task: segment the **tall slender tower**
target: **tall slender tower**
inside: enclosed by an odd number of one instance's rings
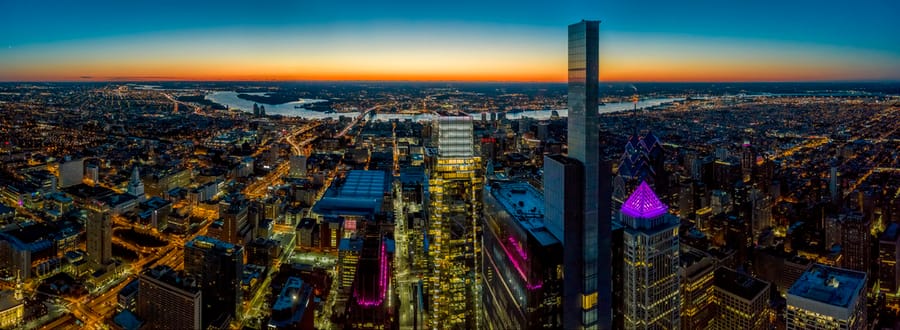
[[[431,271],[428,284],[431,298],[429,321],[432,328],[454,328],[481,329],[478,319],[480,296],[480,279],[477,272],[481,246],[481,234],[480,217],[484,176],[480,157],[474,156],[473,124],[470,116],[463,114],[441,113],[436,121],[433,134],[438,148],[437,153],[429,163],[428,203],[428,249]]]
[[[99,209],[90,209],[86,223],[86,246],[88,262],[92,267],[99,268],[109,264],[112,256],[111,247],[111,222],[108,208],[101,208]]]
[[[565,329],[610,329],[612,324],[611,237],[611,202],[612,196],[611,171],[608,162],[600,160],[598,100],[599,94],[599,21],[582,21],[568,26],[568,157],[554,156],[545,158],[544,184],[547,228],[564,242],[564,264],[563,323]],[[578,198],[577,203],[570,198]]]

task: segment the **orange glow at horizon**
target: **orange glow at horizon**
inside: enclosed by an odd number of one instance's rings
[[[300,34],[211,34],[155,35],[143,38],[105,39],[31,46],[0,52],[0,81],[165,81],[182,80],[205,81],[400,81],[515,82],[566,82],[565,38],[552,31],[538,32],[537,42],[513,34],[490,38],[465,38],[458,35],[442,38],[426,33],[396,35],[389,31],[361,38],[352,33],[345,37],[324,36],[318,39],[286,39]],[[837,49],[733,40],[682,39],[675,37],[609,34],[601,40],[600,82],[679,82],[802,81],[888,79],[900,68],[891,69],[896,63],[883,54],[860,52],[850,54]]]

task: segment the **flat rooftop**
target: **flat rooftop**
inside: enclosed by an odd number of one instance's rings
[[[755,278],[746,274],[739,273],[727,267],[720,267],[715,272],[713,284],[718,288],[736,295],[748,301],[752,301],[762,293],[769,289],[769,283]]]
[[[788,294],[839,307],[849,307],[856,299],[858,294],[866,284],[866,274],[861,272],[815,264],[806,271],[801,276],[788,290]]]
[[[489,186],[485,188],[513,218],[517,221],[520,226],[526,230],[541,244],[545,246],[560,243],[558,239],[549,232],[544,223],[544,201],[543,194],[534,187],[527,183],[522,182],[502,181],[495,181]]]
[[[192,294],[196,294],[201,290],[194,278],[184,276],[183,272],[177,271],[168,266],[160,265],[144,271],[141,276],[152,278],[186,291]]]
[[[235,249],[240,249],[240,247],[228,242],[223,241],[207,236],[197,236],[192,240],[185,243],[185,247],[188,248],[214,249],[216,250],[225,251],[228,253],[233,253]]]
[[[348,173],[344,180],[334,183],[320,200],[313,206],[313,212],[318,214],[338,216],[343,215],[373,215],[381,211],[381,205],[385,194],[388,190],[386,172],[382,171],[353,170]]]
[[[15,299],[14,293],[15,294],[13,290],[4,290],[0,292],[0,311],[5,311],[12,308],[16,307],[24,302]]]

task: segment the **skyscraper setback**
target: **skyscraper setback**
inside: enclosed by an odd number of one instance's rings
[[[612,325],[611,299],[611,187],[610,169],[607,162],[601,161],[598,129],[599,107],[599,21],[582,21],[569,26],[568,55],[568,157],[554,156],[545,158],[544,186],[546,199],[546,220],[551,231],[558,235],[562,234],[564,245],[564,264],[563,323],[565,329],[608,329]],[[554,193],[564,193],[566,198],[562,199]],[[578,198],[581,202],[575,202],[570,198]]]

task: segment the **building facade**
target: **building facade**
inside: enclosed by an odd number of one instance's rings
[[[680,249],[678,230],[680,223],[678,218],[667,213],[668,207],[659,200],[646,182],[642,182],[627,200],[623,204],[620,214],[625,230],[624,234],[623,289],[624,295],[624,328],[629,329],[674,329],[680,326],[681,301],[680,297],[679,260]]]
[[[566,265],[563,304],[564,328],[607,329],[612,327],[611,231],[611,208],[612,194],[611,171],[608,162],[601,162],[599,143],[599,21],[582,21],[568,26],[568,155],[574,162],[560,158],[544,158],[556,163],[548,166],[557,178],[562,177],[579,183],[572,186],[562,186],[560,181],[550,182],[554,191],[563,191],[580,199],[578,203],[549,200],[547,206],[558,209],[547,209],[555,228],[563,227]],[[578,228],[563,226],[571,223]],[[549,182],[545,175],[544,183]]]
[[[809,268],[791,287],[787,292],[786,329],[790,330],[811,329],[819,330],[830,329],[867,329],[866,312],[866,297],[865,290],[867,277],[866,273],[816,264]]]
[[[474,157],[472,118],[464,114],[451,114],[443,113],[436,119],[434,132],[438,149],[429,166],[428,198],[428,228],[429,246],[428,251],[431,270],[428,283],[430,300],[429,313],[430,327],[454,327],[477,328],[479,316],[474,311],[481,309],[477,257],[481,252],[480,241],[481,229],[480,222],[481,202],[484,177],[480,157]]]
[[[242,298],[241,279],[243,271],[243,247],[209,237],[203,236],[198,236],[185,244],[184,255],[184,269],[187,274],[194,277],[199,281],[204,297],[215,297],[215,299],[206,299],[203,303],[203,326],[207,327],[211,325],[227,325],[232,320],[240,319],[242,308]]]
[[[140,276],[138,294],[137,314],[146,324],[145,329],[176,329],[180,328],[201,329],[202,292],[196,283],[166,266],[160,266],[144,271]]]
[[[484,227],[481,271],[483,282],[484,329],[507,329],[562,328],[561,302],[562,292],[562,280],[560,272],[562,261],[559,256],[562,252],[562,243],[544,226],[544,202],[542,194],[530,184],[519,182],[494,182],[484,190]]]
[[[112,242],[112,232],[110,215],[107,210],[98,209],[89,211],[86,227],[86,241],[87,257],[89,264],[93,267],[99,267],[110,263],[112,256],[111,244]]]
[[[720,329],[724,330],[735,329],[761,330],[770,328],[769,313],[770,284],[745,274],[739,273],[727,267],[720,267],[715,272],[714,282],[716,307],[717,312],[712,324],[712,329]]]

